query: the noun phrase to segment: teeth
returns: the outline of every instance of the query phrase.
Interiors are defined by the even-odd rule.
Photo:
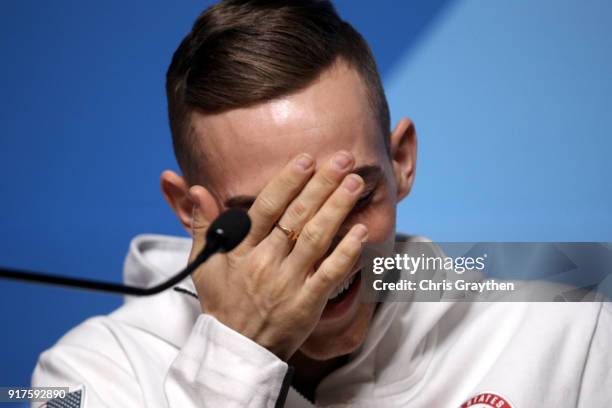
[[[346,290],[348,289],[348,288],[354,280],[356,275],[354,273],[351,277],[346,279],[339,285],[334,289],[328,298],[328,300],[331,300],[335,298],[341,294]]]

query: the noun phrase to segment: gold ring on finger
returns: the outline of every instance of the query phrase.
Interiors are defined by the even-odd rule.
[[[290,241],[297,241],[300,233],[293,230],[278,223],[274,225],[279,229],[288,237]]]

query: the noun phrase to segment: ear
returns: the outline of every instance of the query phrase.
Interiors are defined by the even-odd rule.
[[[416,133],[413,122],[407,118],[402,118],[391,135],[390,140],[391,158],[396,181],[398,202],[400,201],[410,193],[415,178],[417,146]]]
[[[199,206],[203,217],[210,222],[217,216],[219,211],[213,196],[207,189],[199,185],[190,187],[183,177],[172,171],[166,170],[160,175],[160,186],[164,197],[166,201],[172,209],[179,220],[188,233],[192,236],[193,210],[194,206]]]

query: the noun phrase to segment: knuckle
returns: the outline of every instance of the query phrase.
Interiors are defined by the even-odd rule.
[[[200,237],[204,237],[207,230],[209,226],[209,223],[197,217],[193,217],[192,219],[192,223],[191,228],[194,239],[196,239]]]
[[[277,206],[275,202],[266,196],[259,196],[257,200],[257,211],[263,216],[267,218],[271,218],[276,216],[278,212]]]
[[[352,207],[352,200],[347,200],[345,194],[342,192],[338,192],[332,196],[328,203],[329,209],[335,214],[343,214]]]
[[[302,219],[302,218],[307,212],[307,207],[303,204],[304,203],[296,199],[290,206],[287,211],[289,217],[298,219]]]
[[[258,254],[253,256],[252,256],[249,262],[251,273],[258,275],[263,273],[269,269],[270,265],[270,261],[268,257],[262,254]]]
[[[319,275],[318,278],[321,285],[327,288],[329,288],[335,285],[335,281],[334,276],[330,269],[328,268],[323,268],[319,271]]]
[[[341,214],[328,207],[323,207],[317,215],[316,219],[314,219],[318,226],[320,226],[321,235],[325,235],[325,231],[336,230],[340,224],[343,218]]]
[[[315,249],[320,249],[324,246],[322,230],[312,223],[308,223],[302,231],[301,235],[303,236],[304,240],[307,244]]]
[[[197,217],[193,217],[192,220],[192,229],[195,230],[200,230],[207,229],[205,228],[209,225],[201,219]]]
[[[227,261],[228,270],[235,270],[239,268],[240,260],[241,260],[240,257],[236,256],[228,256],[226,257]]]
[[[277,186],[279,190],[290,190],[290,191],[294,189],[298,183],[296,179],[290,174],[286,175],[281,175],[277,181]]]
[[[318,178],[319,185],[324,189],[326,190],[337,187],[338,181],[336,181],[332,175],[327,172],[323,172],[319,175],[321,176]]]
[[[337,255],[336,262],[342,265],[345,265],[351,262],[355,256],[355,252],[352,248],[345,246],[339,246],[337,249],[337,253],[334,255]]]

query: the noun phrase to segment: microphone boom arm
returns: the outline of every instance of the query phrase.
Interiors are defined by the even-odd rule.
[[[140,296],[147,296],[159,293],[167,289],[176,284],[188,276],[202,263],[210,256],[216,252],[218,248],[214,248],[216,245],[207,245],[193,262],[189,263],[185,268],[175,275],[167,280],[154,286],[147,288],[143,288],[117,283],[62,276],[54,275],[49,275],[31,271],[19,271],[8,268],[0,268],[0,278],[4,278],[29,282],[49,284],[82,289],[127,295]]]
[[[112,293],[137,296],[147,296],[159,293],[178,283],[188,276],[211,256],[217,252],[228,252],[237,246],[247,235],[251,226],[250,218],[246,212],[237,208],[230,208],[211,223],[206,234],[206,244],[197,257],[178,273],[164,282],[148,288],[143,288],[116,283],[54,275],[49,275],[31,271],[24,271],[0,267],[0,278],[12,279],[22,281],[56,285]]]

